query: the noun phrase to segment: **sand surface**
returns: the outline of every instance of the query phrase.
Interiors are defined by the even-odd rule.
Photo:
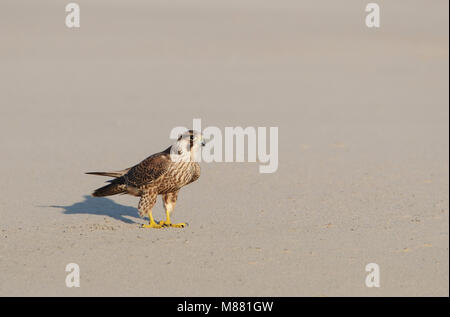
[[[1,0],[0,13],[0,295],[55,296],[409,296],[449,296],[449,210],[448,1],[377,1],[381,7],[381,28],[369,29],[364,25],[365,1],[169,1],[77,1],[81,7],[81,29],[66,28],[64,2]],[[106,179],[82,174],[94,170],[116,170],[125,168],[170,145],[169,132],[175,126],[191,126],[193,118],[201,118],[203,126],[279,126],[279,168],[275,174],[260,174],[256,163],[202,163],[202,177],[181,191],[173,220],[190,222],[186,229],[141,230],[136,197],[93,198],[88,195]],[[67,288],[65,266],[72,262],[80,264],[81,288]],[[380,288],[366,288],[366,264],[373,262],[380,264]],[[154,212],[157,219],[163,219],[163,207],[159,198]]]

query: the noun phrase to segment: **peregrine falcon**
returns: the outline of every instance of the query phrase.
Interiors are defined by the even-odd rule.
[[[184,186],[197,180],[200,175],[200,167],[195,158],[199,148],[205,145],[201,133],[190,130],[179,136],[178,140],[174,144],[163,151],[150,156],[135,166],[116,172],[88,172],[87,174],[107,176],[115,178],[109,181],[109,185],[99,188],[92,193],[92,196],[99,197],[121,194],[128,194],[140,197],[138,207],[139,215],[143,217],[148,214],[149,220],[149,224],[142,225],[145,228],[152,228],[173,227],[182,228],[187,225],[184,223],[172,224],[170,216],[176,203],[179,190]],[[156,223],[152,215],[152,209],[155,204],[158,195],[162,195],[162,198],[166,213],[166,220]]]

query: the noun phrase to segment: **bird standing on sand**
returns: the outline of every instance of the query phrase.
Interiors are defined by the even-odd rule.
[[[140,217],[148,216],[150,220],[148,224],[143,225],[144,228],[152,228],[173,227],[182,228],[187,225],[184,223],[172,224],[170,216],[175,207],[179,190],[184,186],[197,180],[200,175],[200,166],[195,160],[196,153],[200,147],[205,145],[199,132],[189,130],[181,135],[175,143],[164,151],[152,155],[133,167],[115,172],[88,172],[87,174],[116,177],[109,181],[109,185],[99,188],[93,192],[92,196],[99,197],[121,194],[128,194],[140,197],[138,208]],[[158,195],[162,195],[164,205],[166,213],[166,220],[156,223],[152,215],[152,209],[155,204]]]

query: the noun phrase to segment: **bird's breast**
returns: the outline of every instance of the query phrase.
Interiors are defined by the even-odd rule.
[[[158,193],[164,193],[173,192],[178,190],[182,187],[198,179],[200,175],[200,167],[198,163],[194,162],[179,162],[172,165],[164,176],[160,180],[158,187]]]

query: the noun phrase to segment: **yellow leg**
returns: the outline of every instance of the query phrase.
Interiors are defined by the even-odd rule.
[[[142,225],[142,228],[162,228],[162,225],[155,222],[155,221],[152,215],[152,213],[150,210],[149,215],[149,220],[150,218],[149,224],[146,224]]]
[[[166,208],[166,220],[164,221],[160,221],[159,225],[169,227],[183,228],[187,226],[187,224],[186,223],[182,223],[172,224],[170,218],[170,212],[171,212],[170,208]]]

